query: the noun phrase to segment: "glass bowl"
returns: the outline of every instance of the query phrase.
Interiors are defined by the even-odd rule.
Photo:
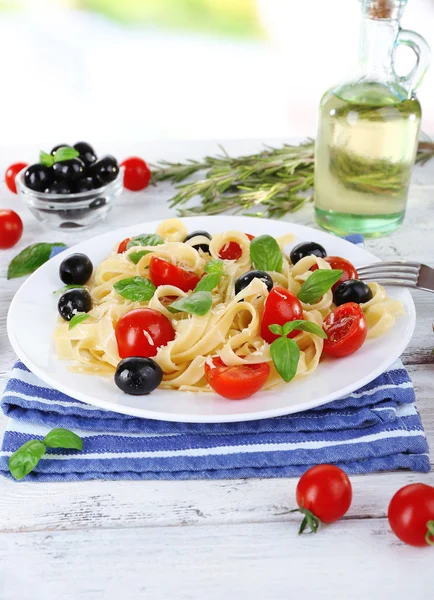
[[[38,220],[51,228],[57,229],[68,230],[89,228],[105,217],[111,208],[115,199],[120,195],[123,189],[123,169],[120,170],[116,179],[110,183],[97,189],[85,192],[66,194],[54,194],[34,191],[26,186],[24,182],[25,168],[16,176],[16,185],[18,194],[24,201],[32,213]]]

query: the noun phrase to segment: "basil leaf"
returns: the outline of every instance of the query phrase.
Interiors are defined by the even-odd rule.
[[[305,303],[313,304],[319,300],[340,278],[343,273],[343,270],[327,269],[319,269],[312,272],[308,279],[304,282],[298,294],[299,300]]]
[[[273,324],[269,326],[269,329],[273,334],[282,336],[281,335],[283,334],[282,328],[280,325],[276,324]]]
[[[49,260],[51,252],[54,247],[66,247],[66,245],[62,243],[37,243],[26,248],[12,260],[8,268],[7,279],[11,279],[21,277],[32,273],[43,264]]]
[[[209,274],[215,274],[213,273],[223,274],[224,268],[224,264],[222,260],[216,259],[211,259],[205,266],[205,272]]]
[[[141,250],[143,251],[132,252],[127,255],[130,260],[135,264],[139,264],[138,263],[142,257],[149,253],[151,251]]]
[[[81,451],[83,446],[83,441],[78,435],[67,429],[61,428],[55,428],[48,433],[44,438],[43,443],[47,446],[51,448],[58,448],[75,449]]]
[[[68,329],[70,330],[82,322],[90,318],[90,315],[86,313],[77,313],[77,314],[73,316],[69,322],[69,326]]]
[[[137,246],[155,246],[160,245],[164,243],[162,238],[157,234],[144,234],[133,237],[127,244],[127,249]]]
[[[210,291],[197,291],[190,295],[176,301],[166,308],[171,312],[185,312],[203,317],[212,307],[212,296]]]
[[[79,157],[79,152],[74,148],[67,146],[63,146],[65,147],[61,147],[55,152],[54,159],[54,163],[61,162],[75,158]]]
[[[280,337],[272,342],[270,346],[270,351],[273,362],[276,369],[279,374],[285,382],[291,381],[294,377],[296,373],[300,355],[300,351],[296,342],[290,338]]]
[[[85,286],[78,284],[69,284],[59,289],[54,291],[53,294],[57,294],[62,293],[62,294],[66,291],[70,289],[84,288],[83,287]]]
[[[221,273],[212,273],[204,276],[198,283],[194,289],[194,292],[204,291],[208,291],[210,292],[216,288],[219,283],[221,279],[222,275]]]
[[[283,260],[281,250],[276,240],[271,235],[261,235],[253,239],[250,244],[250,253],[251,261],[255,269],[266,271],[272,271],[281,272]]]
[[[48,167],[52,167],[54,163],[54,156],[45,152],[41,149],[39,156],[39,162],[45,166]]]
[[[152,282],[145,278],[138,276],[124,279],[115,283],[113,287],[121,296],[129,300],[143,302],[149,301],[153,296],[156,290],[156,288]]]
[[[45,453],[46,447],[43,442],[36,440],[31,440],[26,442],[11,455],[8,462],[9,471],[16,480],[20,480],[23,478],[35,468],[41,458]]]
[[[283,327],[283,336],[287,336],[291,331],[298,330],[308,332],[318,336],[319,338],[327,339],[327,335],[321,327],[315,323],[309,321],[301,320],[296,320],[285,323]]]

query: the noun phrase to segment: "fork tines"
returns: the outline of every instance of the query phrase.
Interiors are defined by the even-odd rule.
[[[418,283],[420,272],[422,266],[420,263],[403,261],[389,261],[391,262],[377,263],[356,268],[360,279],[368,281],[375,281],[382,285],[391,285],[409,287],[414,288],[418,287]]]

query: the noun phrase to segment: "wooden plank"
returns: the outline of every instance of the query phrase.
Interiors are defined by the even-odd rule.
[[[306,535],[298,537],[296,523],[267,523],[214,526],[115,530],[16,534],[0,535],[0,579],[4,600],[32,600],[39,597],[60,600],[113,600],[120,597],[177,600],[219,600],[226,598],[285,600],[292,598],[347,600],[365,600],[369,598],[429,598],[432,585],[432,550],[407,547],[400,543],[389,530],[387,521],[370,519],[365,521],[336,523],[314,536]]]

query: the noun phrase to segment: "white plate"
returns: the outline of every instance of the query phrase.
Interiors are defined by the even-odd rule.
[[[369,341],[355,354],[343,359],[323,361],[311,376],[283,386],[277,391],[260,392],[248,399],[240,401],[230,401],[215,394],[157,390],[148,396],[128,396],[119,391],[110,377],[74,374],[68,371],[68,363],[57,359],[53,352],[52,335],[57,316],[57,298],[52,292],[62,286],[58,273],[60,263],[69,253],[84,252],[96,266],[108,255],[116,243],[127,237],[146,232],[154,232],[159,220],[117,230],[76,245],[50,260],[25,281],[11,302],[7,325],[10,342],[16,353],[26,366],[49,385],[79,400],[98,407],[130,415],[161,420],[187,422],[225,422],[251,420],[284,415],[320,406],[350,393],[371,381],[387,369],[401,354],[411,339],[415,325],[415,307],[409,291],[401,288],[388,288],[389,296],[404,302],[405,316],[399,318],[392,329],[385,336]],[[303,226],[284,222],[242,217],[219,216],[186,218],[184,222],[189,231],[204,229],[214,233],[230,230],[240,230],[256,235],[266,233],[278,236],[288,232],[294,233],[298,241],[311,240],[321,243],[330,255],[339,255],[348,259],[356,266],[379,261],[376,257],[365,250],[337,237]]]

